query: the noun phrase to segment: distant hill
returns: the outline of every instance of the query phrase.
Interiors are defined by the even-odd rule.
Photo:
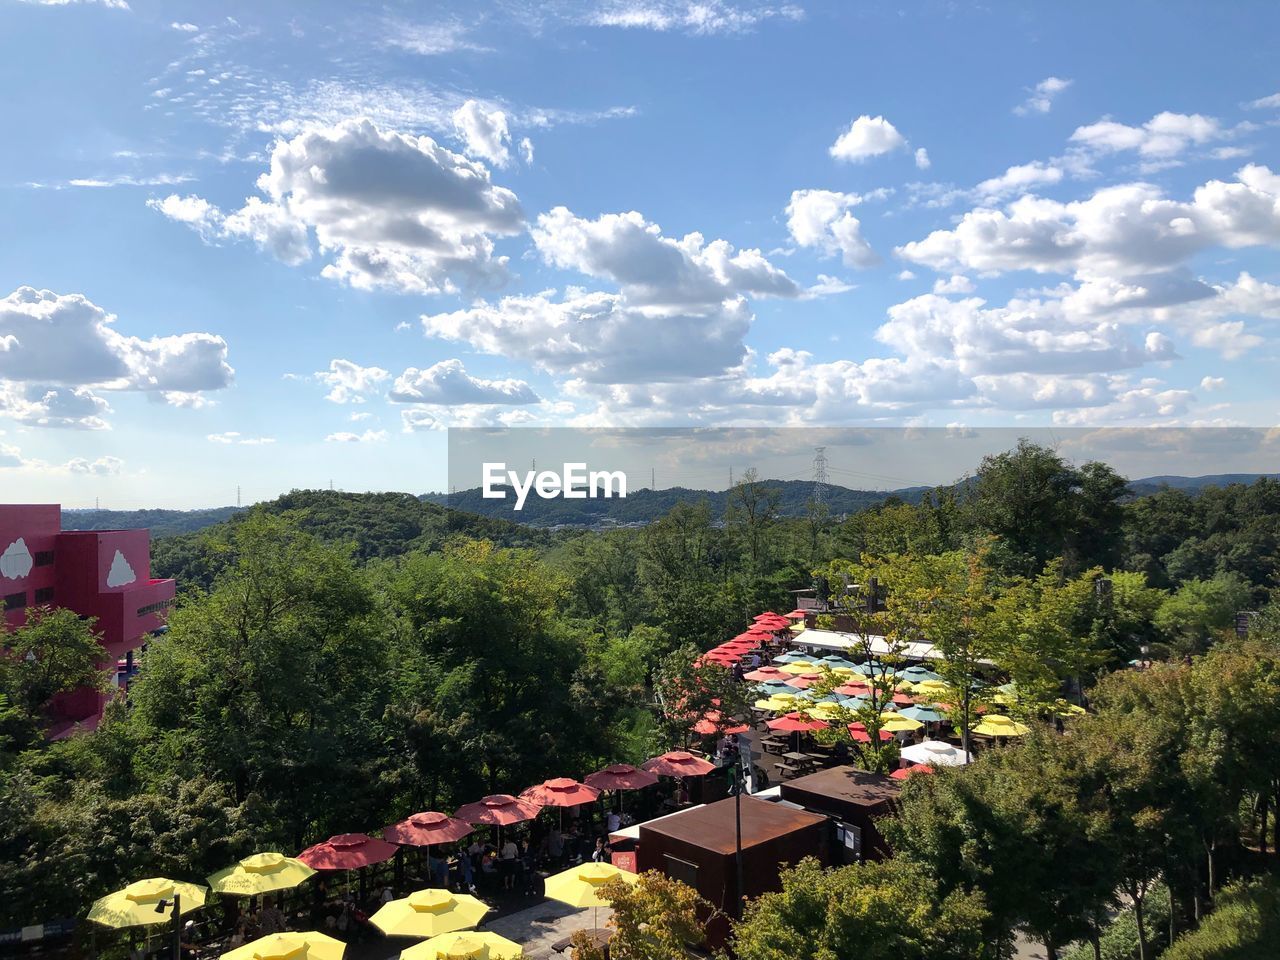
[[[1181,490],[1194,495],[1209,487],[1225,487],[1236,484],[1250,485],[1260,479],[1280,479],[1280,474],[1270,473],[1243,473],[1189,477],[1170,475],[1148,477],[1129,482],[1129,491],[1136,496],[1144,496],[1166,488]]]
[[[563,525],[584,526],[646,524],[666,514],[678,503],[707,502],[714,516],[723,516],[728,500],[728,492],[675,487],[657,490],[641,489],[630,492],[625,499],[541,499],[532,494],[518,513],[514,509],[514,495],[505,500],[483,498],[478,487],[450,494],[428,493],[423,499],[452,509],[483,516],[498,517],[538,527]],[[912,503],[918,502],[931,487],[915,487],[891,492],[858,490],[827,484],[825,497],[829,516],[837,517],[867,509],[883,502],[891,496]],[[779,511],[783,516],[798,517],[806,514],[815,486],[814,481],[800,480],[777,481],[765,479],[762,484],[779,492]]]
[[[158,538],[192,532],[226,520],[237,513],[241,508],[227,506],[186,511],[159,509],[146,509],[129,511],[82,509],[63,509],[62,514],[62,528],[68,530],[82,530],[86,531],[135,528],[148,528],[153,538]]]

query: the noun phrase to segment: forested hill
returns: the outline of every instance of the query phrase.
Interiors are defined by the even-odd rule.
[[[178,578],[181,588],[208,588],[223,554],[213,547],[247,517],[261,513],[276,515],[288,513],[296,517],[299,529],[326,541],[346,541],[355,544],[355,556],[361,561],[398,556],[414,550],[433,550],[452,538],[486,539],[507,547],[540,547],[550,543],[551,533],[508,521],[452,511],[405,493],[350,493],[326,490],[296,490],[269,501],[241,510],[202,530],[155,539],[152,546],[153,576]]]
[[[722,516],[728,503],[729,492],[674,487],[656,490],[645,488],[628,492],[625,499],[541,499],[531,493],[520,512],[513,511],[514,495],[505,500],[483,498],[480,487],[449,494],[428,493],[422,499],[456,510],[491,517],[499,517],[537,526],[569,525],[590,526],[606,521],[622,524],[651,522],[666,514],[679,503],[693,504],[705,501],[714,516]],[[855,513],[881,503],[892,496],[916,504],[930,488],[918,487],[889,492],[850,489],[842,486],[827,484],[825,494],[828,515],[835,517]],[[777,514],[786,517],[801,517],[807,515],[815,487],[813,480],[762,480],[765,486],[777,492]]]
[[[103,530],[141,528],[149,529],[153,538],[157,538],[192,532],[226,520],[238,512],[240,508],[226,506],[205,509],[189,510],[148,509],[134,510],[63,509],[62,514],[62,527],[66,530]]]

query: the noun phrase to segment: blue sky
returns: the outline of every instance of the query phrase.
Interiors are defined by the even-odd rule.
[[[8,500],[60,499],[69,505],[187,506],[266,498],[295,486],[420,490],[444,487],[445,428],[452,426],[1008,426],[1045,427],[1273,425],[1280,290],[1280,73],[1273,54],[1280,9],[1269,3],[1026,4],[690,2],[428,4],[0,1],[0,110],[7,133],[0,166],[0,474]]]

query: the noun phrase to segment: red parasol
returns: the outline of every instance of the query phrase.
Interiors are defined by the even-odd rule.
[[[912,764],[912,765],[893,771],[889,776],[893,779],[901,781],[907,779],[911,776],[918,773],[933,774],[936,772],[934,768],[928,765],[922,764]]]
[[[671,751],[645,761],[642,766],[645,771],[663,776],[684,777],[705,775],[715,769],[715,765],[704,759],[684,751]]]
[[[383,838],[391,842],[403,845],[424,846],[455,842],[472,833],[474,828],[464,821],[436,812],[424,812],[414,814],[402,821],[382,830]]]
[[[722,729],[720,725],[723,721],[722,713],[713,710],[709,712],[692,727],[693,732],[702,735],[710,735],[721,734],[728,735],[748,732],[752,727],[745,724],[732,724]]]
[[[767,721],[767,726],[772,730],[784,732],[795,732],[820,730],[828,728],[828,724],[823,721],[815,719],[806,719],[798,713],[793,712]]]
[[[298,854],[297,859],[317,870],[348,870],[357,869],[387,860],[394,856],[399,849],[395,844],[359,833],[336,835],[326,841],[312,846]]]
[[[848,729],[853,740],[860,743],[870,743],[870,736],[864,724],[856,721],[848,724]],[[890,732],[883,729],[879,731],[879,738],[881,742],[889,741],[894,737]]]
[[[806,615],[805,611],[797,608],[784,616],[789,619],[803,619]]]
[[[534,819],[540,811],[542,805],[536,802],[507,795],[490,795],[480,801],[462,806],[456,812],[456,817],[469,823],[503,826],[523,822]]]
[[[870,686],[861,683],[852,682],[843,684],[835,689],[835,693],[847,696],[860,696],[870,694]]]
[[[790,682],[790,676],[778,668],[770,666],[765,666],[744,674],[744,679],[749,681],[762,682],[769,680],[780,679],[784,679]]]
[[[520,794],[520,798],[545,806],[571,807],[597,800],[601,790],[569,778],[555,778],[527,789]]]
[[[814,684],[820,678],[812,675],[804,675],[794,676],[783,674],[786,679],[787,684],[798,689],[806,689]]]
[[[651,786],[658,782],[657,776],[627,764],[614,764],[584,778],[586,784],[601,790],[615,791],[636,790]]]
[[[753,617],[754,622],[758,622],[766,620],[783,619],[782,615],[779,614],[774,611],[765,611]]]

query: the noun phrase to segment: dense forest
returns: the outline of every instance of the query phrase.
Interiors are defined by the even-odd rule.
[[[925,492],[916,504],[892,497],[841,520],[817,511],[784,517],[778,490],[748,473],[717,512],[706,501],[679,504],[642,529],[552,532],[450,511],[411,496],[294,492],[199,531],[155,542],[155,574],[180,578],[183,596],[165,637],[151,644],[127,702],[115,701],[98,732],[51,744],[42,741],[40,712],[52,696],[94,678],[92,634],[77,620],[50,613],[8,638],[16,656],[0,658],[0,926],[82,914],[91,899],[142,875],[201,877],[258,848],[293,850],[342,830],[375,830],[417,809],[446,809],[494,791],[513,792],[551,776],[580,775],[608,761],[637,761],[671,744],[653,695],[664,671],[738,632],[755,612],[792,609],[793,593],[820,578],[875,575],[928,615],[914,625],[951,650],[982,651],[1026,696],[1016,710],[1033,721],[1070,689],[1094,690],[1101,705],[1131,695],[1107,684],[1133,660],[1197,658],[1231,641],[1238,611],[1258,610],[1253,639],[1274,635],[1279,618],[1271,601],[1280,531],[1280,483],[1270,479],[1199,492],[1165,489],[1134,499],[1121,476],[1102,463],[1072,466],[1047,449],[1027,443],[984,461],[964,487]],[[903,847],[934,842],[907,830]]]

